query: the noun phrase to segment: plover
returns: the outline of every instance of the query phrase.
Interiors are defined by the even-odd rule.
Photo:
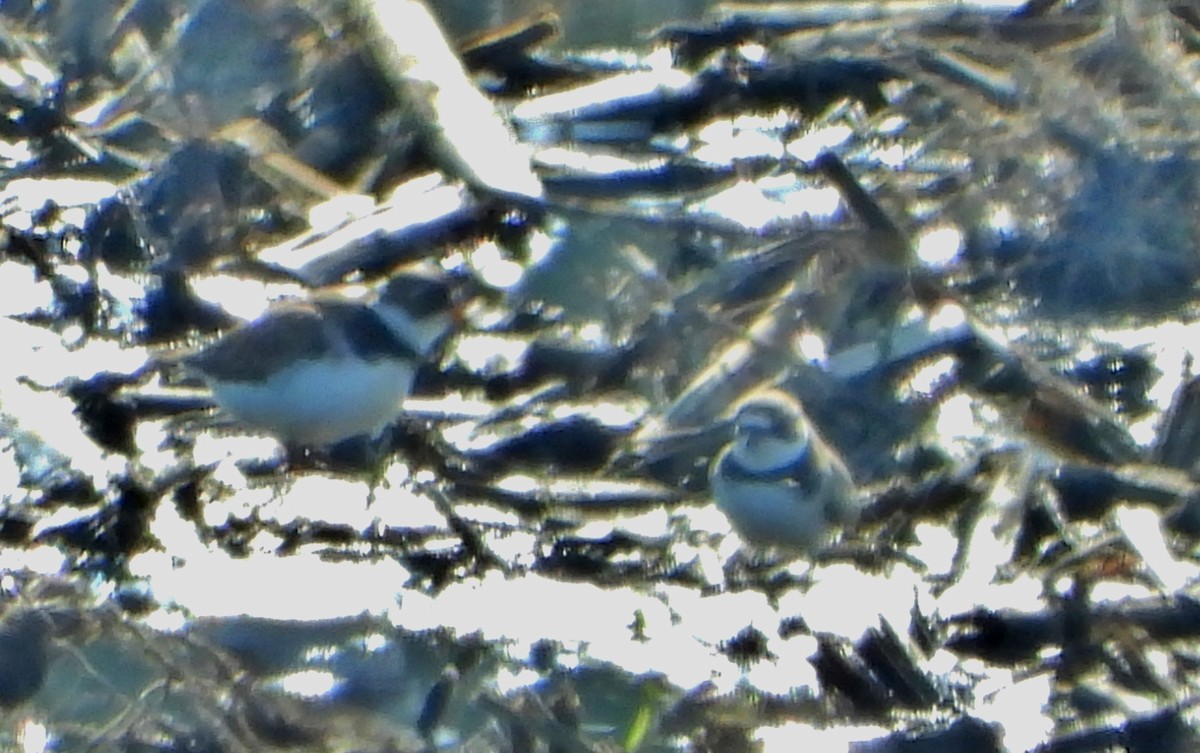
[[[841,458],[819,436],[796,399],[775,389],[752,394],[738,405],[734,419],[735,437],[713,462],[710,477],[711,490],[717,507],[724,513],[743,541],[752,547],[809,553],[827,541],[835,531],[856,521],[860,508],[853,479]]]
[[[452,328],[456,296],[448,279],[423,272],[402,273],[387,283],[373,300],[362,301],[319,295],[309,300],[284,302],[271,306],[264,315],[227,333],[210,346],[183,360],[185,368],[203,377],[220,407],[246,426],[273,434],[288,448],[324,446],[363,435],[376,439],[397,417],[412,387],[418,369]]]

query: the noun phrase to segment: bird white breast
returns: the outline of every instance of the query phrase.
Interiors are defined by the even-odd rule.
[[[410,391],[415,374],[411,365],[387,359],[368,361],[352,358],[328,361],[305,361],[287,366],[263,382],[216,382],[211,385],[214,397],[222,408],[246,424],[270,432],[286,442],[301,444],[327,444],[363,434],[376,436],[399,414],[401,403]]]
[[[767,547],[776,546],[794,549],[811,549],[827,537],[830,527],[826,514],[824,501],[829,485],[825,483],[815,499],[807,499],[797,487],[776,483],[758,483],[743,479],[730,479],[718,473],[713,476],[711,486],[716,505],[727,517],[741,538],[753,546]]]

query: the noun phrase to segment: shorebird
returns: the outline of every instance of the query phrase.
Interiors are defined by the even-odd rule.
[[[183,360],[184,367],[204,379],[219,407],[246,426],[274,435],[288,448],[325,446],[358,436],[375,439],[400,415],[402,402],[410,393],[417,371],[451,329],[455,318],[455,294],[447,278],[422,272],[402,273],[388,282],[372,300],[360,301],[326,295],[274,304],[258,319],[233,329],[211,345]]]
[[[714,462],[709,477],[716,506],[724,513],[743,541],[752,547],[809,553],[832,537],[835,532],[856,521],[860,509],[855,486],[847,467],[834,450],[819,436],[796,399],[776,389],[754,393],[739,403],[733,420],[735,436]]]

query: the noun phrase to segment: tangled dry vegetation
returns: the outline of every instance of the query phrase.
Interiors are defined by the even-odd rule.
[[[471,77],[457,80],[449,46],[387,48],[364,2],[30,0],[0,5],[3,357],[0,370],[0,534],[5,547],[0,643],[0,698],[12,743],[30,750],[748,750],[800,745],[860,751],[1184,751],[1196,748],[1196,387],[1190,371],[1197,276],[1196,66],[1200,12],[1191,2],[1032,2],[1017,8],[903,2],[721,6],[701,22],[663,27],[628,61],[550,47],[557,21],[548,14],[452,46]],[[236,325],[241,315],[213,301],[223,285],[237,304],[385,280],[414,263],[429,263],[472,283],[461,326],[422,373],[378,465],[336,452],[277,458],[213,412],[211,401],[173,367],[176,354]],[[707,495],[708,462],[730,438],[724,416],[739,396],[769,384],[799,396],[868,499],[862,519],[826,550],[797,561],[741,548]]]

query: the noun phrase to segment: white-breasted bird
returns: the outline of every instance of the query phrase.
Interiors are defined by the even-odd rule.
[[[388,282],[373,300],[361,301],[327,295],[272,305],[260,318],[232,330],[211,345],[183,360],[184,367],[203,378],[218,405],[242,424],[272,434],[289,447],[329,445],[356,436],[378,437],[399,415],[403,401],[411,391],[417,370],[451,329],[455,318],[455,295],[447,278],[422,271],[401,273]]]
[[[716,504],[745,543],[756,548],[808,553],[826,543],[836,532],[856,522],[860,511],[860,501],[851,475],[839,455],[821,438],[798,402],[789,395],[774,389],[753,393],[738,404],[734,419],[734,440],[715,458],[710,475],[711,490]]]

